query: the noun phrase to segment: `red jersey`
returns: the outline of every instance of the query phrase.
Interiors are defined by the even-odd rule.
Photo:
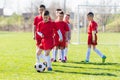
[[[96,22],[95,21],[91,21],[89,24],[88,29],[88,34],[92,34],[92,31],[96,31],[97,34],[98,31],[97,30],[98,26]]]
[[[41,32],[44,36],[41,41],[41,43],[39,47],[42,49],[46,50],[51,49],[54,47],[54,32],[57,32],[58,30],[58,29],[55,24],[55,23],[50,21],[45,23],[45,21],[44,23],[43,21],[39,23],[38,28],[38,32]]]
[[[38,26],[38,22],[39,24],[42,20],[43,22],[43,20],[42,16],[38,15],[39,16],[36,16],[34,20],[34,24],[36,28],[35,33],[36,31],[36,36],[34,37],[38,40],[39,39],[41,39],[39,35],[37,34]]]
[[[43,21],[39,23],[38,28],[38,32],[41,32],[44,36],[44,38],[52,38],[54,34],[54,30],[55,31],[57,32],[58,28],[56,27],[55,23],[50,21],[45,23],[45,21],[44,23]]]
[[[68,30],[69,32],[69,29],[68,24],[63,21],[57,21],[55,22],[58,29],[60,29],[61,32],[63,37],[63,40],[67,38],[65,38],[66,36],[65,35]],[[58,38],[58,34],[56,32],[55,36]]]

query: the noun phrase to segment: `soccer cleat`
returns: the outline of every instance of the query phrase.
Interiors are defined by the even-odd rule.
[[[65,55],[65,61],[67,61],[67,57]]]
[[[102,63],[105,63],[106,57],[107,56],[103,56],[102,59]]]
[[[52,68],[50,67],[47,68],[48,71],[52,71]]]
[[[51,58],[51,62],[56,62],[58,61],[53,59],[55,58]]]
[[[59,59],[59,62],[61,62],[61,59]]]
[[[53,62],[58,62],[55,60],[53,60]]]
[[[51,62],[55,61],[53,60],[55,59],[51,58]]]
[[[61,62],[65,63],[67,61],[63,60]]]
[[[80,61],[84,63],[89,63],[89,61],[87,60],[83,60],[85,61]]]
[[[89,63],[89,61],[87,60],[85,60],[85,63]]]

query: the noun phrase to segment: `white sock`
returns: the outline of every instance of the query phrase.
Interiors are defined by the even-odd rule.
[[[52,52],[54,53],[52,55],[54,60],[56,60],[58,50],[54,49],[53,50]]]
[[[45,56],[45,58],[47,63],[47,67],[52,67],[51,64],[50,56]]]
[[[90,56],[91,48],[88,48],[86,55],[86,60],[89,61]]]
[[[61,60],[65,60],[64,55],[64,50],[65,49],[61,50]]]
[[[42,54],[38,55],[36,53],[37,62],[39,63],[41,58],[44,56]]]
[[[67,56],[68,50],[68,48],[65,48],[64,51],[64,56]]]
[[[102,58],[104,56],[99,50],[95,48],[94,51]]]
[[[61,50],[58,50],[59,57],[58,55],[59,58],[57,59],[61,59]]]

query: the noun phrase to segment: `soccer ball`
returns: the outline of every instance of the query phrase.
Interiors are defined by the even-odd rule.
[[[44,72],[46,67],[44,63],[36,63],[34,67],[37,71],[38,72]]]

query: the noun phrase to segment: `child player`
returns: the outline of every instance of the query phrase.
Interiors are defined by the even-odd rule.
[[[94,14],[91,12],[90,11],[87,15],[87,18],[89,22],[88,31],[88,49],[86,54],[86,58],[85,62],[89,62],[90,53],[91,51],[91,47],[93,47],[93,49],[102,59],[103,64],[104,63],[106,58],[106,56],[101,53],[96,47],[97,43],[97,33],[98,31],[97,30],[98,26],[96,22],[95,22],[93,18],[94,18]]]
[[[51,61],[56,62],[56,58],[58,53],[58,50],[53,49],[52,52],[52,56]],[[57,11],[55,13],[56,15],[56,19],[57,19],[59,12],[63,10],[59,8],[55,10]],[[59,50],[59,57],[58,55],[59,59],[60,61],[61,59],[61,54]],[[56,20],[55,19],[55,21],[56,21]]]
[[[49,11],[45,10],[47,11],[43,12],[43,20],[40,24],[39,22],[38,28],[38,32],[37,32],[40,37],[41,35],[42,41],[41,39],[41,44],[39,46],[39,51],[40,53],[36,55],[41,55],[42,50],[45,50],[45,60],[47,63],[47,67],[48,71],[52,71],[52,67],[50,57],[50,52],[51,50],[54,46],[54,37],[53,39],[54,35],[54,32],[57,32],[59,39],[60,43],[61,42],[63,38],[62,39],[62,34],[60,30],[56,27],[55,23],[50,21],[49,18]]]
[[[44,10],[45,12],[45,8],[46,9],[44,5],[40,5],[38,10],[39,14],[39,15],[35,17],[34,22],[34,36],[33,37],[35,41],[36,39],[36,48],[37,46],[36,53],[40,54],[39,53],[39,47],[38,46],[40,45],[41,41],[42,38],[37,34],[38,26],[38,22],[39,24],[42,20],[43,22],[42,14]],[[36,55],[37,58],[42,57],[43,59],[43,55],[41,54],[40,56]],[[38,62],[39,62],[39,61],[38,60]]]
[[[57,50],[60,49],[61,51],[61,61],[64,62],[65,62],[64,53],[64,49],[66,45],[66,41],[68,40],[67,37],[68,39],[67,35],[68,36],[69,27],[68,27],[67,23],[66,23],[63,21],[64,13],[63,11],[60,11],[58,14],[57,20],[55,21],[56,25],[60,30],[62,32],[63,40],[62,42],[59,41],[58,34],[55,34],[55,44],[54,51],[55,49],[54,54],[57,54]],[[56,55],[54,58],[54,61],[56,61]]]
[[[70,43],[71,37],[71,25],[69,19],[70,21],[70,14],[65,14],[63,21],[67,23],[69,28],[68,37],[68,41],[66,43],[65,50],[64,48],[64,53],[65,61],[67,61],[67,57],[68,49],[68,44]]]

